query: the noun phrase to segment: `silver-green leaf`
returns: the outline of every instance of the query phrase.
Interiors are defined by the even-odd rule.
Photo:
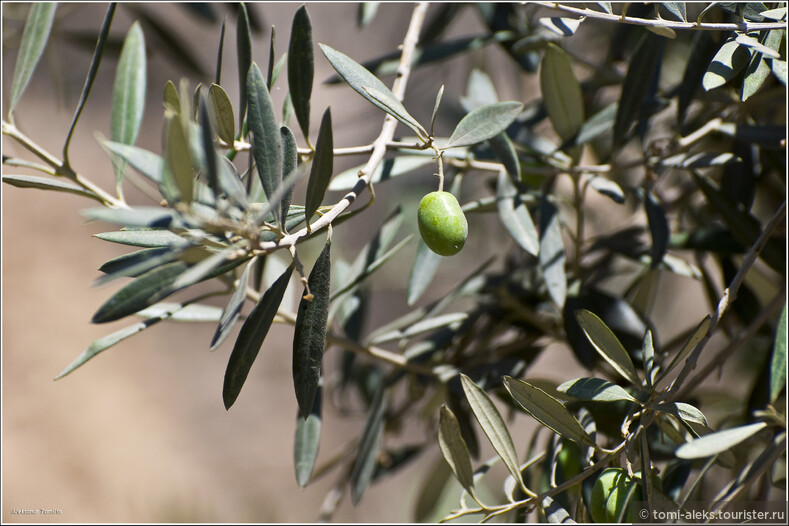
[[[523,104],[516,101],[506,101],[480,106],[463,117],[453,132],[448,141],[442,148],[446,149],[456,147],[470,146],[492,138],[505,130],[516,119],[523,109]]]
[[[708,434],[693,440],[682,445],[676,449],[675,454],[678,458],[688,459],[697,458],[706,458],[726,451],[751,437],[768,426],[763,422],[756,423],[724,430]]]
[[[614,369],[634,386],[640,385],[637,372],[629,355],[613,332],[598,316],[587,310],[582,309],[575,312],[577,321],[593,346],[598,352]]]
[[[456,416],[447,405],[442,405],[440,412],[438,434],[439,445],[444,458],[450,467],[453,473],[464,489],[471,495],[475,495],[473,471],[469,450],[461,434],[460,426]]]
[[[20,44],[11,89],[8,115],[10,119],[17,104],[29,82],[46,45],[54,19],[57,3],[33,3],[30,8]]]
[[[567,141],[578,133],[585,120],[585,114],[581,89],[580,85],[574,73],[570,57],[559,47],[549,42],[546,47],[540,70],[540,83],[543,100],[546,110],[556,132],[563,141]]]
[[[520,193],[505,170],[501,170],[498,175],[497,190],[497,202],[499,214],[502,223],[515,241],[525,250],[536,257],[539,252],[539,241],[538,234],[525,203],[521,200]]]
[[[583,400],[589,400],[601,402],[613,402],[620,401],[637,402],[637,400],[621,387],[615,384],[605,380],[597,378],[581,378],[565,382],[557,387],[557,391],[565,393],[571,397]]]

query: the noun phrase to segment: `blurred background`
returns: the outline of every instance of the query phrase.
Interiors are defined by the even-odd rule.
[[[163,323],[114,347],[61,381],[51,380],[94,340],[131,323],[127,320],[99,326],[89,324],[90,316],[121,284],[91,287],[103,262],[130,250],[91,237],[114,227],[85,221],[78,212],[93,204],[77,196],[2,186],[2,418],[3,522],[313,522],[319,515],[321,504],[337,475],[334,471],[300,491],[294,476],[292,442],[297,411],[291,377],[291,327],[274,326],[236,404],[226,412],[221,399],[223,376],[234,335],[215,353],[207,352],[215,325]],[[227,16],[222,84],[237,106],[238,80],[235,57],[235,12],[231,5],[120,4],[110,33],[118,47],[133,20],[142,19],[148,51],[148,102],[138,145],[159,153],[162,127],[162,91],[167,80],[189,79],[191,87],[213,80],[222,17]],[[50,152],[60,152],[82,87],[107,4],[59,5],[52,36],[39,66],[15,113],[17,126]],[[492,77],[500,98],[527,101],[540,97],[536,75],[522,75],[498,47],[489,46],[413,72],[405,105],[420,122],[428,121],[439,85],[447,85],[436,131],[447,135],[462,115],[458,101],[472,67],[482,68]],[[315,41],[328,44],[361,62],[395,50],[406,32],[412,4],[382,4],[372,22],[363,29],[356,28],[357,4],[309,3]],[[356,509],[346,494],[333,520],[353,522],[411,522],[415,499],[427,475],[440,460],[436,447],[430,454],[369,489]],[[104,58],[70,150],[74,168],[108,190],[114,185],[111,165],[96,136],[108,136],[112,86],[119,47]],[[333,109],[335,147],[369,144],[379,133],[384,115],[343,85],[323,86],[334,71],[316,48],[316,76],[312,104],[313,135],[327,105]],[[420,197],[435,187],[430,169],[379,186],[375,206],[338,231],[333,254],[350,262],[396,205],[404,208],[407,219],[399,238],[416,231],[415,210]],[[655,322],[664,340],[696,324],[706,310],[700,284],[665,274],[661,285],[675,292],[660,295]],[[404,289],[416,246],[412,241],[374,280],[371,328],[406,312]],[[502,251],[494,236],[485,236],[491,217],[472,221],[468,248],[440,273],[424,301],[440,296],[493,252]],[[253,60],[267,66],[271,25],[276,27],[276,58],[287,50],[292,17],[299,4],[250,4],[258,29],[254,34]],[[3,114],[28,5],[3,4]],[[319,465],[361,432],[366,415],[342,416],[325,407]],[[561,382],[585,373],[565,347],[544,351],[529,375]],[[445,37],[475,35],[484,31],[474,9],[464,9]],[[573,40],[579,54],[594,59],[596,33]],[[521,417],[513,427],[519,449],[524,449],[531,424]],[[617,224],[617,211],[602,210],[592,228]],[[15,509],[59,509],[62,514],[25,516],[11,513]],[[3,154],[31,158],[27,153],[3,137]],[[335,161],[335,173],[364,162],[364,157]],[[313,261],[322,240],[306,244],[302,261]],[[280,108],[286,84],[284,73],[272,95]],[[126,197],[132,203],[149,203],[129,186]],[[428,438],[435,430],[419,428],[404,431]],[[609,201],[590,199],[590,206],[609,207]],[[301,289],[293,286],[288,295],[295,302]],[[342,194],[330,193],[326,202],[335,202]],[[303,186],[297,188],[295,202],[303,198]],[[330,349],[326,368],[336,362]],[[484,181],[468,181],[470,189]],[[457,504],[448,499],[446,511]]]

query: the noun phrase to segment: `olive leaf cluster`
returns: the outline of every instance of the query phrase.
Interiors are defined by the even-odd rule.
[[[83,211],[84,217],[118,226],[96,237],[136,248],[101,265],[99,283],[132,278],[98,308],[91,321],[98,324],[135,316],[143,319],[94,342],[56,377],[63,378],[102,352],[163,320],[215,324],[212,351],[237,332],[225,372],[222,397],[227,410],[236,402],[274,322],[293,325],[293,385],[298,407],[294,445],[295,477],[302,488],[330,470],[340,471],[336,490],[348,489],[355,506],[370,485],[439,446],[442,455],[417,495],[416,520],[462,517],[615,522],[632,519],[631,502],[642,501],[648,510],[675,511],[694,500],[718,511],[734,500],[769,501],[786,485],[773,465],[785,461],[786,257],[781,228],[785,217],[786,4],[751,3],[692,6],[681,3],[418,4],[399,50],[363,64],[325,43],[315,43],[307,6],[295,8],[287,51],[278,60],[273,30],[266,61],[253,53],[249,10],[243,4],[237,13],[238,104],[222,86],[223,22],[215,75],[192,88],[186,79],[161,86],[164,126],[160,153],[136,147],[146,98],[146,41],[139,21],[127,30],[116,68],[108,139],[101,139],[113,173],[114,192],[108,192],[77,170],[68,157],[70,141],[99,69],[116,7],[109,4],[75,115],[60,157],[45,151],[14,124],[14,112],[48,41],[57,4],[32,4],[19,47],[2,133],[38,158],[38,162],[3,156],[3,183],[80,195],[101,204]],[[332,234],[359,214],[373,214],[375,193],[388,191],[387,181],[421,171],[436,171],[439,194],[447,180],[454,224],[463,217],[463,240],[444,252],[434,237],[419,240],[406,289],[407,312],[371,329],[366,324],[373,275],[413,240],[411,235],[397,240],[406,218],[398,205],[358,254],[332,253]],[[445,88],[438,85],[430,123],[422,123],[409,112],[404,95],[410,71],[488,47],[507,55],[514,76],[535,76],[540,95],[526,102],[500,100],[490,72],[471,68],[451,135],[435,135]],[[367,146],[336,148],[330,107],[323,109],[317,136],[310,135],[316,60],[325,59],[338,74],[328,84],[341,83],[381,111],[381,134]],[[659,339],[655,298],[671,303],[659,279],[666,274],[702,285],[710,312],[678,337],[664,342]],[[328,399],[342,408],[351,399],[362,402],[367,424],[348,449],[318,465],[323,405]],[[461,250],[452,261],[464,261],[464,277],[441,298],[423,299],[438,272],[465,243],[466,216],[470,225],[494,219],[500,252],[479,259]],[[704,381],[746,352],[759,363],[741,376],[751,395],[722,417],[709,418],[704,401],[720,395]],[[588,377],[546,383],[531,366],[545,349],[557,346],[589,371]],[[609,229],[591,228],[600,212],[589,207],[593,196],[632,221]],[[476,11],[482,30],[477,36],[443,37],[464,10]],[[539,429],[530,439],[512,435],[500,404],[513,419],[533,419]],[[427,431],[425,440],[396,441],[407,421],[419,421]],[[293,275],[305,288],[294,313],[282,302]],[[590,63],[575,43],[586,30],[601,51]],[[302,262],[300,244],[326,235],[316,260]],[[128,203],[122,188],[132,183],[153,200],[146,206]],[[452,474],[462,489],[455,511],[443,508],[441,495],[453,490]],[[357,25],[365,26],[376,17],[377,2],[360,4]],[[502,487],[494,487],[485,477],[499,461],[507,472]],[[335,157],[354,155],[366,161],[335,174]],[[263,277],[278,251],[288,260],[268,282]],[[276,107],[270,95],[275,86],[288,88],[283,107]],[[497,455],[479,463],[483,435]],[[471,177],[483,180],[484,194],[468,195]],[[36,170],[44,176],[6,174],[10,166]],[[322,518],[329,518],[339,502],[329,494]],[[336,377],[324,373],[327,359],[337,359]],[[299,145],[290,122],[295,119],[305,143]],[[328,205],[327,192],[345,192],[340,200]],[[717,348],[708,342],[719,333],[728,343]],[[218,283],[211,291],[193,286],[205,282]],[[396,127],[406,129],[406,138],[395,140]],[[306,194],[293,190],[306,177]],[[188,299],[166,302],[177,291]],[[223,308],[206,301],[226,297]],[[431,212],[439,234],[441,215]],[[610,284],[624,274],[625,287]],[[382,80],[397,73],[391,88]]]

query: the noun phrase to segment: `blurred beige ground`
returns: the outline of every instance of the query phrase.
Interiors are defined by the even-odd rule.
[[[233,337],[214,354],[207,351],[214,325],[160,324],[108,351],[57,383],[51,380],[93,340],[131,323],[127,320],[99,326],[88,323],[96,308],[119,286],[90,287],[104,261],[131,250],[90,237],[112,226],[86,223],[78,212],[92,204],[79,197],[2,186],[2,299],[3,303],[2,368],[3,522],[155,522],[188,521],[312,522],[317,518],[322,499],[335,479],[334,473],[301,491],[294,480],[292,455],[296,408],[291,377],[291,328],[274,327],[236,405],[228,412],[222,407],[221,394],[223,376]],[[45,56],[17,110],[17,125],[49,151],[59,153],[90,61],[90,53],[65,44]],[[383,5],[370,28],[354,30],[355,4],[309,4],[317,42],[326,42],[362,61],[392,50],[404,33],[410,13],[410,5]],[[391,478],[370,488],[358,508],[351,508],[347,494],[335,517],[335,521],[410,522],[416,490],[437,457],[434,451]],[[316,49],[316,79],[312,109],[314,129],[325,106],[333,104],[336,146],[364,145],[376,135],[383,117],[347,88],[320,86],[332,71]],[[111,188],[111,165],[94,138],[94,130],[109,136],[109,104],[115,60],[105,59],[73,144],[71,157],[77,169],[107,188]],[[470,67],[504,59],[499,51],[491,48],[415,74],[407,95],[417,119],[428,119],[436,89],[443,82],[447,84],[446,100],[463,92]],[[199,52],[206,71],[213,71],[219,28],[203,24],[171,4],[148,5]],[[161,92],[165,81],[182,74],[158,52],[149,58],[149,102],[138,145],[158,152],[160,148]],[[405,308],[402,291],[391,290],[404,284],[415,247],[408,247],[382,278],[376,317],[385,321]],[[361,432],[363,418],[348,419],[326,410],[319,463]],[[380,189],[381,202],[366,220],[356,222],[357,231],[340,239],[352,257],[398,200]],[[255,8],[267,26],[276,25],[278,56],[287,48],[291,18],[298,4],[257,4]],[[61,5],[62,27],[96,31],[100,25],[105,5]],[[566,349],[549,350],[533,370],[536,376],[561,380],[584,372],[575,362],[569,368]],[[237,100],[233,18],[228,18],[223,81],[233,101]],[[530,99],[538,96],[534,83],[526,95],[505,74],[498,85],[503,97]],[[3,87],[9,91],[16,51],[3,48]],[[112,32],[122,37],[132,20],[129,10],[119,6]],[[254,59],[264,65],[268,55],[268,30],[255,41]],[[669,311],[665,326],[677,332],[688,324],[681,311]],[[458,32],[478,30],[477,18],[467,9]],[[61,514],[26,516],[12,513],[14,509],[58,509]],[[31,158],[4,137],[3,154]],[[472,256],[466,265],[451,269],[459,277],[479,263]],[[491,242],[480,238],[476,249],[492,250]],[[693,300],[700,289],[684,286],[685,294]],[[436,285],[445,288],[455,280],[450,275]],[[400,186],[401,197],[420,190]],[[129,191],[130,201],[144,202],[141,196]],[[418,184],[433,184],[426,172]],[[58,94],[66,87],[66,101]],[[403,202],[408,211],[417,205]]]

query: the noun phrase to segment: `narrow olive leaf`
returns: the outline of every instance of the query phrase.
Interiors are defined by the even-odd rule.
[[[314,73],[314,64],[312,30],[311,22],[306,5],[301,5],[294,15],[288,52],[288,85],[297,120],[304,136],[309,143],[310,101],[312,92]]]
[[[774,403],[786,384],[786,358],[787,336],[787,306],[786,303],[777,326],[770,364],[769,383],[770,391],[770,403]]]
[[[226,194],[228,198],[243,209],[247,209],[249,204],[245,189],[237,170],[231,160],[224,156],[219,156],[218,174],[219,186],[222,192]]]
[[[322,202],[333,171],[333,139],[331,109],[327,108],[322,117],[320,128],[306,193],[305,212],[308,222]]]
[[[736,36],[735,41],[739,44],[752,49],[770,58],[777,59],[781,58],[780,52],[778,51],[772,46],[761,43],[758,39],[743,33],[741,33]],[[778,30],[773,31],[777,34],[780,40],[782,31]],[[780,41],[775,47],[780,47]],[[773,32],[768,32],[768,36]]]
[[[321,374],[323,353],[326,345],[326,336],[331,284],[331,241],[329,238],[317,259],[308,279],[308,286],[299,304],[294,332],[292,372],[297,401],[303,418],[307,418],[313,405]],[[312,297],[307,297],[308,291]]]
[[[296,139],[292,131],[286,126],[282,126],[280,130],[283,149],[283,165],[282,172],[285,179],[298,168],[298,155]],[[281,213],[283,218],[287,218],[291,203],[293,190],[291,186],[282,197],[281,204]]]
[[[428,287],[436,274],[439,266],[442,260],[441,256],[430,250],[420,237],[413,265],[411,269],[408,286],[407,297],[407,303],[410,307],[417,301]]]
[[[235,124],[233,109],[229,97],[223,88],[217,84],[212,84],[209,89],[209,94],[211,102],[211,113],[218,137],[227,144],[231,146],[234,144]]]
[[[104,323],[117,320],[134,313],[162,299],[174,291],[170,288],[180,274],[187,270],[188,265],[180,260],[163,265],[144,274],[125,286],[117,292],[98,309],[91,319],[92,323]]]
[[[581,378],[565,382],[557,387],[557,391],[565,393],[571,397],[583,400],[589,400],[601,402],[613,402],[620,401],[637,402],[637,400],[621,387],[615,384],[605,380],[597,378]]]
[[[387,181],[392,178],[409,173],[415,170],[428,165],[435,164],[435,160],[431,156],[421,155],[405,155],[385,160],[376,168],[371,178],[371,183],[378,183]],[[350,190],[356,185],[359,179],[359,173],[364,167],[364,165],[359,165],[338,174],[331,180],[328,190],[335,191]]]
[[[563,17],[544,17],[539,19],[539,23],[550,32],[561,37],[565,37],[572,36],[576,32],[580,25],[584,21],[584,17],[579,19]]]
[[[655,406],[654,409],[670,414],[685,422],[691,422],[705,426],[708,426],[707,419],[701,411],[695,407],[689,404],[679,402],[675,403],[661,403]]]
[[[221,84],[221,76],[223,56],[224,41],[226,28],[226,17],[223,17],[217,53],[217,60],[215,74],[215,79],[214,84],[219,85]]]
[[[613,102],[590,117],[584,122],[579,130],[575,140],[576,145],[584,144],[596,139],[609,132],[613,129],[618,109],[618,102]]]
[[[565,254],[561,231],[559,212],[558,208],[545,197],[541,200],[541,231],[539,255],[539,260],[544,280],[550,296],[560,309],[564,307],[567,291],[567,281],[565,271]]]
[[[214,306],[194,303],[185,305],[169,302],[160,302],[134,314],[137,316],[147,319],[155,318],[167,315],[169,320],[181,322],[218,322],[222,313],[222,309]],[[171,315],[167,314],[177,308],[178,310]]]
[[[489,139],[504,131],[516,119],[523,109],[523,104],[516,101],[506,101],[482,106],[474,110],[463,117],[453,132],[448,141],[443,147],[445,149],[473,145]]]
[[[148,248],[167,247],[177,247],[188,243],[184,238],[170,231],[157,229],[149,230],[143,229],[141,230],[131,230],[101,233],[93,235],[98,238],[107,241],[121,244]]]
[[[706,92],[724,85],[734,77],[747,66],[751,55],[747,47],[741,45],[735,40],[736,36],[732,35],[720,48],[707,68],[702,80],[702,87]]]
[[[189,267],[187,270],[178,276],[171,286],[174,289],[181,289],[192,285],[204,279],[210,274],[221,266],[232,257],[237,250],[234,246],[212,254]]]
[[[358,503],[371,480],[376,466],[383,436],[385,423],[384,418],[388,405],[390,389],[382,383],[378,388],[369,409],[366,425],[362,433],[356,460],[350,478],[352,502],[354,506]]]
[[[57,3],[42,3],[31,4],[31,6],[23,32],[17,57],[11,89],[8,114],[10,119],[17,104],[29,82],[46,45],[53,24]]]
[[[261,183],[266,196],[270,201],[275,191],[282,181],[282,145],[278,122],[271,97],[257,65],[253,63],[249,71],[248,80],[249,108],[248,112],[249,130],[253,134],[252,143],[252,149]],[[280,211],[278,207],[274,212],[278,223],[280,222]]]
[[[578,421],[561,402],[544,391],[524,381],[505,376],[504,385],[514,400],[538,421],[564,438],[583,445],[594,447],[594,442]]]
[[[525,250],[536,257],[539,252],[539,242],[537,232],[527,207],[522,201],[518,191],[505,170],[501,170],[498,177],[496,198],[500,218],[503,224],[514,240]]]
[[[521,487],[525,486],[520,472],[517,454],[510,434],[505,423],[497,409],[485,391],[475,384],[468,376],[461,374],[461,383],[467,399],[474,415],[497,453]]]
[[[147,72],[144,36],[139,22],[134,22],[128,32],[121,51],[114,81],[111,120],[111,141],[132,145],[136,142],[144,112]],[[114,163],[117,186],[120,187],[126,163]]]
[[[247,377],[250,369],[258,354],[283,298],[293,270],[292,264],[283,273],[262,296],[243,324],[231,354],[225,374],[223,389],[223,400],[226,410],[234,404]]]
[[[675,456],[678,458],[688,459],[697,458],[706,458],[723,452],[728,450],[751,437],[768,426],[763,422],[756,423],[711,433],[690,441],[678,447],[675,451]]]
[[[378,10],[380,2],[363,2],[358,5],[356,24],[359,29],[366,27],[374,18]]]
[[[686,169],[713,167],[742,162],[741,158],[729,152],[699,152],[692,154],[684,153],[675,155],[664,159],[660,162],[661,166]]]
[[[166,126],[167,130],[167,136],[165,160],[165,168],[172,177],[179,197],[184,202],[188,204],[192,202],[194,189],[194,169],[189,144],[189,138],[187,130],[182,125],[182,117],[172,115],[167,118]]]
[[[435,121],[441,101],[443,96],[444,90],[444,85],[442,84],[437,94],[432,114],[431,115],[430,134],[432,137]]]
[[[707,336],[711,322],[711,318],[708,314],[699,324],[689,337],[679,352],[675,356],[670,363],[660,375],[655,382],[656,384],[663,380],[675,367],[685,360],[701,341]]]
[[[67,166],[69,163],[68,149],[77,123],[80,117],[89,96],[99,68],[106,44],[116,5],[114,2],[109,4],[96,44],[91,62],[76,110],[63,147],[63,157]]]
[[[614,144],[619,145],[625,137],[632,123],[637,119],[644,101],[644,94],[648,92],[654,76],[658,71],[657,66],[661,58],[662,50],[658,37],[648,33],[643,36],[631,58],[620,96],[614,128]]]
[[[210,188],[214,195],[214,198],[218,198],[222,192],[219,185],[218,166],[218,156],[214,146],[214,132],[209,113],[207,100],[204,93],[200,101],[200,112],[202,148],[205,159],[205,173]]]
[[[587,310],[581,309],[575,312],[576,319],[591,343],[601,356],[619,373],[634,386],[640,385],[637,372],[628,353],[611,330],[598,316]]]
[[[661,2],[660,5],[662,5],[666,10],[680,21],[687,22],[687,18],[685,2]]]
[[[700,86],[706,70],[718,50],[716,40],[707,31],[696,31],[693,37],[688,59],[686,63],[682,80],[678,88],[678,103],[677,107],[678,123],[683,124],[689,106],[693,101]]]
[[[545,497],[542,502],[541,507],[546,519],[549,524],[578,524],[571,517],[567,510],[562,505],[555,501],[550,497]]]
[[[522,181],[521,168],[518,156],[513,142],[509,137],[506,132],[502,132],[488,140],[488,143],[495,156],[499,159],[513,180],[518,181]]]
[[[554,129],[562,141],[567,141],[578,133],[585,120],[585,114],[582,94],[580,85],[574,73],[570,57],[559,47],[550,42],[546,47],[540,70],[540,83],[543,102]]]
[[[741,37],[749,40],[748,46],[757,51],[751,55],[751,60],[746,70],[742,88],[741,99],[744,102],[758,91],[770,75],[771,69],[767,59],[768,57],[774,60],[780,59],[780,55],[779,51],[785,30],[773,30],[766,33],[763,39],[763,44],[752,38],[745,35],[740,35],[737,40],[739,43],[743,44]],[[753,42],[759,46],[754,47]]]
[[[453,473],[464,489],[473,496],[475,495],[473,472],[469,450],[462,436],[457,418],[445,403],[440,410],[438,437],[439,445],[444,458],[449,465]]]
[[[129,227],[139,227],[166,228],[172,223],[176,216],[174,211],[160,207],[137,207],[125,209],[112,209],[104,207],[83,209],[81,213],[85,219],[103,221],[118,224]]]
[[[441,498],[448,482],[451,478],[452,473],[451,469],[447,463],[443,458],[437,458],[435,463],[428,467],[425,475],[422,479],[416,492],[417,497],[413,507],[413,521],[420,523],[434,523],[442,516],[439,515],[441,508]]]
[[[140,250],[114,258],[104,263],[98,270],[105,273],[94,281],[93,286],[99,286],[108,283],[120,277],[137,277],[157,267],[176,260],[181,253],[181,250],[168,247],[159,247]]]
[[[239,114],[238,118],[239,130],[243,134],[245,118],[248,102],[248,87],[247,83],[248,73],[252,64],[252,52],[251,37],[248,13],[245,4],[241,2],[237,14],[237,26],[236,37],[240,95]]]
[[[651,391],[653,387],[655,378],[657,371],[654,356],[655,354],[652,334],[651,330],[647,329],[642,342],[642,362],[647,388]]]
[[[294,463],[297,482],[300,488],[306,487],[314,469],[319,449],[322,418],[322,391],[319,387],[309,414],[306,419],[302,419],[301,415],[297,415],[294,445]]]
[[[625,201],[625,195],[623,190],[616,182],[599,175],[591,175],[588,179],[589,184],[594,190],[619,204],[623,204]]]
[[[410,115],[402,104],[397,98],[375,75],[346,55],[324,44],[319,44],[323,53],[337,72],[349,85],[354,90],[378,108],[388,113],[413,130],[422,138],[428,138],[426,130]]]
[[[243,304],[246,298],[247,287],[251,270],[255,264],[262,264],[262,262],[251,261],[245,268],[239,279],[234,292],[223,311],[216,330],[210,344],[210,350],[212,351],[219,347],[230,333],[233,326],[239,318]]]
[[[165,85],[163,97],[163,102],[165,109],[169,110],[176,114],[180,114],[180,110],[181,104],[177,89],[172,81],[169,79]]]
[[[644,205],[652,240],[651,257],[651,268],[656,268],[662,261],[667,250],[670,236],[670,231],[665,212],[654,193],[650,191],[645,193]]]
[[[162,173],[164,162],[160,156],[152,152],[135,146],[109,141],[103,141],[102,145],[108,152],[121,158],[139,173],[158,185],[162,185],[163,179]]]
[[[269,51],[269,57],[267,71],[267,87],[271,92],[274,82],[274,72],[273,72],[275,65],[275,39],[276,33],[274,24],[271,28]]]
[[[2,175],[3,182],[19,188],[34,188],[69,193],[91,198],[103,203],[101,198],[91,192],[87,191],[81,187],[71,183],[63,181],[40,176],[18,175]]]

